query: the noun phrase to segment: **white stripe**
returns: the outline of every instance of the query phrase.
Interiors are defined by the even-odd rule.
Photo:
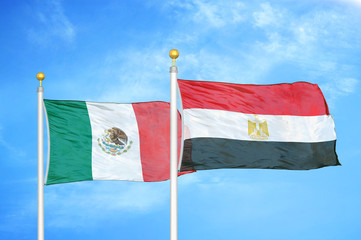
[[[86,102],[92,129],[92,171],[94,180],[118,180],[143,181],[142,166],[140,157],[139,134],[138,127],[134,110],[131,104],[100,103]],[[128,145],[131,140],[132,142],[130,149],[126,152],[119,155],[113,156],[103,151],[98,142],[98,138],[102,138],[106,130],[115,127],[116,127],[124,131],[128,137]]]
[[[315,116],[300,116],[278,115],[258,115],[246,114],[221,110],[197,109],[183,109],[184,117],[184,139],[205,137],[224,138],[239,140],[258,141],[296,142],[318,142],[335,140],[336,136],[333,118],[329,115]],[[266,121],[269,135],[262,139],[255,139],[250,136],[248,131],[249,121],[258,123],[256,129],[260,129],[260,125]]]

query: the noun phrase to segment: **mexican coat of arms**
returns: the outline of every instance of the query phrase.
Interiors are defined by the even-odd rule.
[[[115,127],[111,127],[113,128],[105,129],[104,132],[101,137],[97,139],[99,147],[106,153],[111,155],[114,156],[120,155],[127,152],[130,149],[133,142],[129,141],[128,137],[124,131],[119,128]]]

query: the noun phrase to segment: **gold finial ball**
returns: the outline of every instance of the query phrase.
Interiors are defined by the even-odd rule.
[[[36,78],[40,81],[44,80],[45,78],[45,74],[41,72],[39,72],[36,76]]]
[[[174,49],[172,49],[171,51],[170,49],[169,56],[173,59],[174,59],[178,58],[179,54],[178,50]]]

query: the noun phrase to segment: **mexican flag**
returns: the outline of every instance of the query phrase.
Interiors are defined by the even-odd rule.
[[[170,139],[170,104],[165,102],[151,102],[126,104],[77,101],[44,100],[48,125],[48,135],[49,149],[48,164],[46,176],[46,185],[87,180],[120,180],[154,182],[169,179]],[[179,141],[178,148],[179,153],[181,146],[181,131],[180,116],[178,116],[178,137]]]
[[[336,137],[334,121],[329,112],[327,104],[321,91],[317,85],[305,82],[299,82],[291,84],[257,85],[249,85],[215,82],[178,80],[183,110],[182,116],[184,136],[184,146],[181,167],[181,171],[200,170],[224,168],[250,168],[304,170],[340,165],[335,149],[336,145]]]

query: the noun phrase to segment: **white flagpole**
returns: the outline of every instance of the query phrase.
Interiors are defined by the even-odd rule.
[[[173,49],[169,52],[169,56],[173,59],[173,66],[170,67],[170,73],[171,89],[170,96],[171,94],[170,103],[170,117],[171,121],[170,126],[171,129],[170,134],[170,240],[178,240],[178,215],[177,210],[178,206],[177,201],[177,180],[178,172],[177,149],[177,76],[178,70],[175,64],[175,59],[179,56],[179,52],[175,49]]]
[[[40,81],[40,85],[37,89],[38,97],[38,240],[44,240],[44,171],[44,165],[43,132],[43,94],[44,90],[41,84],[45,77],[44,73],[39,72],[36,77]]]

